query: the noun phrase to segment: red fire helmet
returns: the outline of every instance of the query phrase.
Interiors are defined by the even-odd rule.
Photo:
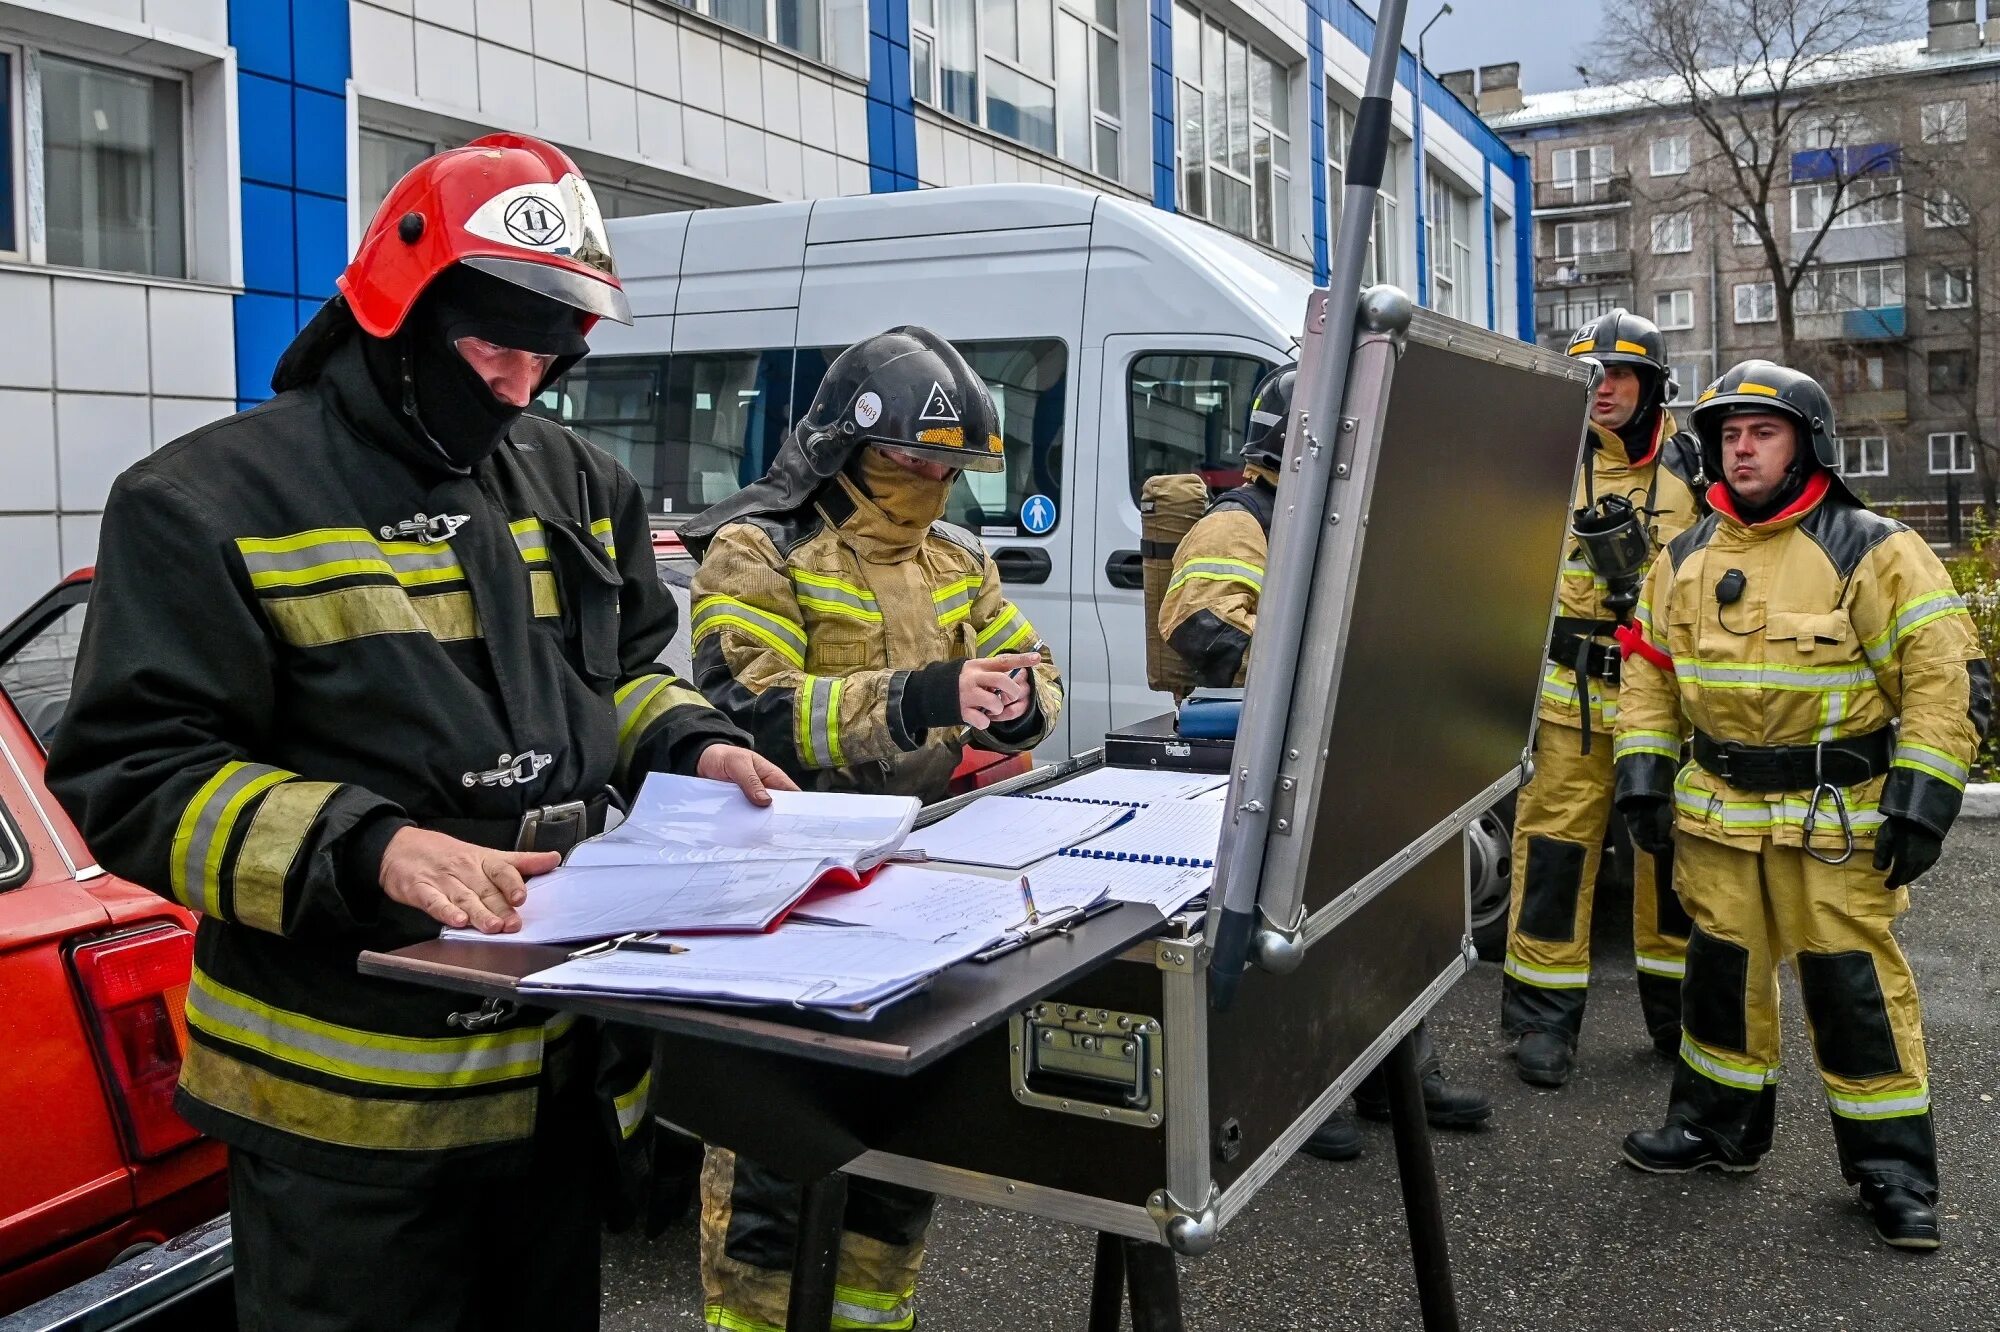
[[[359,325],[373,337],[393,336],[427,285],[449,265],[460,262],[582,311],[584,332],[601,316],[629,325],[632,321],[594,196],[573,161],[557,147],[530,136],[498,132],[430,157],[413,168],[393,187],[374,216],[355,255],[337,283]]]

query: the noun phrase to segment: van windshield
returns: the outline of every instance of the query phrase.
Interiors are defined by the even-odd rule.
[[[701,511],[762,476],[796,418],[807,410],[831,360],[842,348],[728,350],[588,358],[542,394],[529,409],[561,422],[612,454],[635,475],[654,520],[669,523]],[[986,535],[1013,536],[1026,529],[1044,533],[1060,511],[1061,454],[1068,394],[1066,347],[1058,338],[956,343],[992,392],[1006,445],[1007,469],[1000,473],[962,473],[947,512],[947,519]],[[1037,495],[1049,502],[1034,507],[1032,528],[1022,528],[1022,509]]]

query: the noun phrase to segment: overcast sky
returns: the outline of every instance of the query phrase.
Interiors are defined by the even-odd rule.
[[[1590,53],[1602,16],[1619,14],[1620,6],[1600,0],[1453,0],[1453,13],[1438,20],[1425,44],[1426,64],[1435,73],[1515,61],[1522,63],[1522,87],[1532,93],[1579,87],[1574,66],[1591,63]],[[1442,0],[1409,0],[1405,45],[1414,51],[1418,30],[1437,13]],[[1901,34],[1885,34],[1883,40],[1922,33],[1920,18]],[[1363,8],[1374,12],[1374,0],[1361,0]]]

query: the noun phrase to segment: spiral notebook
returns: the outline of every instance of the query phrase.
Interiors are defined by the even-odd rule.
[[[1058,853],[1070,857],[1204,868],[1214,868],[1225,805],[1185,800],[1153,804],[1135,813],[1133,817],[1104,834]]]
[[[1153,804],[1195,798],[1227,785],[1227,773],[1192,773],[1177,771],[1106,767],[1098,768],[1030,796],[1035,799],[1081,803],[1145,807]]]

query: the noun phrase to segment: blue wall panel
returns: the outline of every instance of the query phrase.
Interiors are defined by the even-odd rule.
[[[909,16],[907,0],[869,0],[869,77],[867,93],[868,144],[871,193],[919,189],[909,42]]]
[[[344,0],[230,0],[230,39],[239,56],[239,148],[244,177],[241,194],[245,294],[235,300],[237,396],[245,405],[268,397],[271,369],[306,318],[334,292],[333,281],[346,261],[347,240],[345,87],[350,65],[347,5]]]
[[[1177,209],[1176,154],[1178,131],[1173,63],[1172,0],[1150,0],[1148,21],[1149,51],[1151,61],[1153,194],[1155,206],[1168,211]]]
[[[1314,282],[1323,286],[1329,282],[1330,273],[1329,205],[1325,164],[1328,160],[1325,118],[1325,69],[1323,36],[1324,0],[1309,0],[1307,21],[1309,114],[1311,229]]]

